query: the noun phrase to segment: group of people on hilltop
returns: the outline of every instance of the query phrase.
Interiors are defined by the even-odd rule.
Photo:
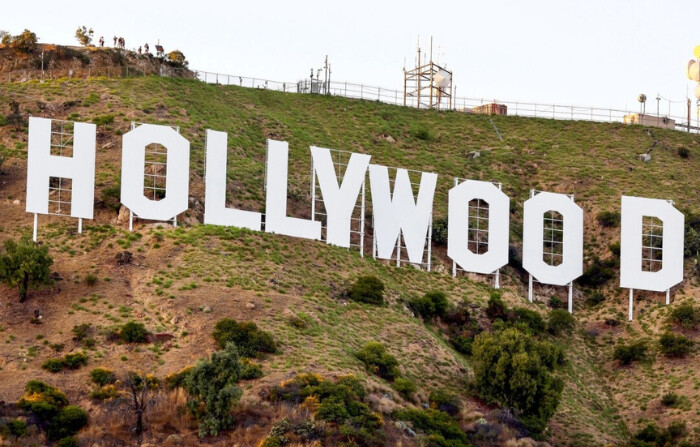
[[[113,38],[114,46],[116,48],[125,49],[125,39],[122,37],[117,38],[116,34]]]
[[[145,43],[143,47],[143,53],[145,54],[149,54],[149,47],[148,43]],[[142,48],[140,45],[138,48],[138,54],[142,54]]]

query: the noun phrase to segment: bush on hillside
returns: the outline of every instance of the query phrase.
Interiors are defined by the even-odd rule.
[[[105,368],[96,368],[89,372],[92,382],[99,386],[103,386],[115,383],[117,379],[113,371]]]
[[[209,359],[200,360],[187,376],[184,383],[188,396],[187,406],[192,414],[199,422],[199,434],[202,438],[208,435],[216,436],[219,432],[233,426],[234,420],[231,410],[241,397],[242,391],[237,384],[241,377],[241,365],[236,346],[232,343],[228,343],[223,350],[214,352]]]
[[[689,353],[693,345],[693,341],[682,335],[677,335],[667,332],[660,337],[659,342],[661,353],[668,357],[684,357]]]
[[[392,388],[398,392],[405,399],[409,399],[417,391],[417,387],[416,382],[412,380],[407,378],[397,377],[392,384]]]
[[[458,396],[448,391],[440,389],[430,393],[429,399],[430,407],[437,410],[445,412],[454,417],[459,413],[461,405]]]
[[[540,314],[533,310],[525,308],[515,308],[512,310],[513,322],[520,325],[528,329],[532,334],[536,335],[544,332],[546,326],[544,320]]]
[[[440,317],[445,315],[449,303],[447,297],[443,292],[437,291],[431,291],[420,297],[411,299],[408,304],[412,311],[414,312],[425,320],[428,320],[436,316]]]
[[[57,415],[51,422],[47,430],[47,438],[50,440],[57,440],[75,435],[80,429],[87,425],[88,419],[88,415],[81,407],[70,405],[61,409]]]
[[[237,322],[235,319],[225,318],[216,323],[214,331],[212,335],[216,341],[219,348],[222,349],[229,343],[235,344],[239,354],[243,357],[254,357],[264,353],[272,353],[276,352],[277,348],[273,338],[270,334],[258,328],[256,324],[251,322]]]
[[[411,423],[414,430],[425,433],[427,442],[426,446],[445,447],[467,447],[470,445],[466,435],[457,422],[448,413],[433,409],[403,409],[392,412],[392,418],[401,421],[407,421]]]
[[[621,221],[621,216],[620,212],[614,211],[602,211],[597,214],[596,219],[601,226],[608,228],[615,228],[619,226]]]
[[[639,361],[645,359],[647,354],[648,348],[644,341],[639,341],[628,344],[620,344],[614,348],[613,359],[619,361],[621,365],[628,365],[635,361]]]
[[[354,301],[377,305],[382,305],[384,302],[384,284],[378,277],[371,275],[360,276],[351,287],[347,291],[349,298]]]
[[[119,332],[119,336],[121,340],[127,343],[143,343],[147,341],[147,337],[149,333],[146,329],[143,323],[133,321],[129,321],[121,327]]]
[[[12,38],[11,46],[23,52],[27,53],[31,53],[36,49],[38,38],[36,34],[27,29],[25,29],[22,33]]]
[[[508,309],[504,302],[502,301],[500,292],[494,290],[491,294],[487,304],[486,314],[489,319],[493,321],[497,319],[507,320],[507,315]]]
[[[582,276],[577,279],[577,282],[583,286],[595,288],[603,285],[610,280],[615,277],[615,273],[614,269],[617,265],[616,261],[611,259],[609,260],[601,260],[597,257],[594,257]]]
[[[431,240],[437,246],[447,246],[448,230],[448,217],[440,217],[433,220]]]
[[[553,374],[558,363],[563,361],[563,353],[550,343],[538,341],[529,334],[514,328],[507,328],[501,331],[493,333],[483,333],[477,336],[474,343],[472,360],[474,367],[474,388],[482,398],[489,402],[495,402],[506,408],[513,408],[517,416],[530,431],[541,432],[559,404],[564,383]]]
[[[371,372],[376,375],[387,380],[392,381],[399,376],[398,366],[398,362],[395,357],[388,353],[384,345],[378,342],[369,342],[363,346],[360,350],[356,352],[355,357],[364,363],[366,368]]]
[[[700,323],[700,310],[696,309],[691,303],[687,303],[679,306],[672,310],[670,318],[672,322],[678,324],[686,329],[695,329]]]
[[[554,309],[550,311],[547,326],[547,331],[557,337],[563,333],[571,333],[575,326],[576,322],[575,318],[566,310],[560,309]]]

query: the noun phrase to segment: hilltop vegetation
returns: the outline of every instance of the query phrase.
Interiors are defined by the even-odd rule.
[[[39,239],[52,257],[53,284],[30,289],[25,303],[18,303],[16,287],[0,285],[4,303],[0,316],[1,400],[18,402],[28,380],[37,379],[65,393],[65,401],[89,409],[88,425],[77,433],[77,442],[133,442],[137,415],[143,416],[142,442],[161,445],[176,431],[182,443],[196,444],[201,431],[213,445],[310,445],[315,441],[330,445],[502,445],[514,438],[534,437],[517,445],[541,442],[570,446],[676,444],[700,441],[700,380],[698,376],[698,278],[694,263],[698,247],[687,244],[686,280],[673,290],[671,307],[664,306],[664,294],[636,292],[635,321],[626,322],[626,292],[616,288],[619,260],[619,201],[621,194],[673,200],[686,215],[688,233],[699,231],[700,137],[679,132],[625,125],[492,116],[504,140],[500,140],[487,116],[408,109],[373,102],[210,85],[189,80],[146,77],[118,80],[100,79],[0,84],[1,240],[17,240],[31,228],[32,216],[24,212],[28,115],[98,123],[95,221],[85,222],[83,235],[72,218],[40,217]],[[238,229],[200,225],[203,211],[205,129],[228,131],[228,205],[264,212],[265,138],[290,142],[290,214],[309,217],[309,145],[371,154],[373,163],[439,173],[434,220],[446,216],[447,192],[456,177],[500,182],[511,199],[511,264],[501,272],[501,293],[492,293],[492,278],[476,275],[452,276],[444,246],[434,247],[431,273],[371,259],[368,239],[363,258],[358,253],[315,242]],[[190,207],[174,228],[168,223],[137,222],[133,234],[119,214],[121,138],[133,121],[174,125],[191,142]],[[527,302],[527,279],[519,263],[523,204],[532,189],[573,194],[585,213],[585,277],[575,285],[574,320],[567,319],[565,288],[536,286],[534,303]],[[232,377],[220,379],[233,407],[212,407],[207,377],[216,362],[234,364]],[[19,436],[26,414],[5,414],[5,439],[46,439],[31,427]],[[515,366],[489,376],[489,363],[505,351]],[[520,368],[532,388],[517,388],[525,379],[509,382],[508,371]],[[648,164],[637,159],[657,141]],[[371,206],[366,221],[371,235]],[[241,346],[228,351],[229,340]]]

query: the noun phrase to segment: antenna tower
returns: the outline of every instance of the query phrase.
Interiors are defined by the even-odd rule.
[[[443,108],[452,109],[452,103],[453,86],[452,81],[452,72],[441,66],[433,62],[433,44],[431,36],[430,45],[430,60],[426,63],[424,54],[421,62],[421,53],[420,42],[417,51],[416,65],[414,69],[408,70],[404,69],[404,106],[409,105],[409,98],[416,98],[416,103],[418,108],[440,109]]]

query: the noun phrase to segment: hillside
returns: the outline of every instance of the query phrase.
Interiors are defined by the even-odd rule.
[[[302,410],[268,403],[263,396],[275,385],[305,371],[332,378],[352,373],[365,383],[372,409],[384,415],[389,445],[419,445],[390,421],[391,409],[407,406],[420,408],[432,391],[445,388],[460,397],[462,429],[474,430],[480,417],[496,421],[496,407],[479,400],[467,385],[472,373],[471,359],[457,352],[447,340],[445,325],[421,322],[403,303],[430,290],[445,291],[453,305],[465,300],[478,325],[487,331],[493,325],[483,313],[491,292],[490,279],[476,274],[453,277],[444,247],[434,248],[432,273],[372,260],[368,248],[365,255],[315,242],[243,230],[202,225],[205,129],[229,132],[229,205],[264,212],[265,139],[287,140],[290,148],[290,211],[297,216],[309,217],[309,145],[371,154],[373,163],[439,173],[434,217],[446,216],[447,194],[454,177],[499,181],[512,202],[511,243],[517,253],[522,237],[522,205],[532,189],[573,194],[585,213],[585,260],[588,267],[598,259],[613,259],[609,245],[619,240],[619,228],[604,228],[596,218],[600,211],[619,211],[621,194],[672,200],[688,216],[699,214],[700,136],[673,131],[621,125],[416,110],[363,101],[211,85],[184,79],[141,77],[0,84],[0,115],[10,115],[9,103],[15,100],[25,121],[28,115],[98,123],[96,217],[79,236],[74,219],[40,216],[39,240],[50,248],[57,279],[53,286],[31,290],[28,301],[18,304],[16,290],[2,284],[0,367],[0,401],[17,402],[28,379],[38,379],[57,386],[90,412],[90,423],[77,438],[86,444],[118,445],[117,439],[129,440],[129,414],[90,398],[89,370],[101,366],[119,373],[136,369],[165,378],[217,350],[211,334],[217,321],[225,317],[253,322],[274,336],[280,352],[259,359],[265,376],[245,384],[235,429],[206,441],[214,445],[258,445],[276,421]],[[664,294],[636,292],[635,321],[626,322],[627,291],[619,289],[615,277],[599,287],[605,301],[593,306],[587,300],[594,291],[576,285],[574,313],[578,325],[571,335],[547,338],[566,350],[568,361],[560,371],[565,383],[562,400],[542,442],[569,446],[622,445],[651,420],[664,428],[674,421],[685,421],[690,442],[700,443],[700,365],[696,348],[687,358],[670,359],[658,353],[657,338],[668,326],[669,312],[684,303],[700,304],[697,273],[693,259],[687,259],[683,284],[673,290],[671,307],[664,306]],[[173,125],[191,142],[190,207],[175,229],[166,223],[137,222],[133,234],[110,201],[120,176],[121,138],[133,122]],[[0,181],[0,242],[31,230],[32,216],[25,211],[27,128],[5,122],[0,127],[0,154],[4,159]],[[149,413],[144,443],[159,445],[172,433],[181,433],[187,446],[197,442],[196,423],[177,415],[184,398],[180,391],[163,395]],[[402,373],[419,385],[414,400],[403,399],[387,382],[369,373],[353,354],[368,341],[381,341],[398,360]],[[536,287],[535,304],[527,304],[527,279],[514,264],[503,271],[503,300],[510,306],[526,307],[546,316],[551,296],[566,297],[565,288]],[[96,346],[86,349],[89,366],[53,374],[40,367],[46,359],[58,356],[50,346],[63,343],[63,354],[84,349],[71,330],[81,322],[94,325]],[[381,307],[347,301],[343,293],[359,275],[374,274],[386,284],[388,305]],[[108,331],[131,320],[143,322],[150,331],[175,336],[170,340],[140,345],[110,341]],[[617,343],[644,338],[651,348],[647,360],[622,367],[611,357]],[[661,396],[672,391],[683,397],[675,408],[660,404]],[[134,255],[131,263],[120,266],[115,258],[126,249]],[[643,163],[637,156],[653,147],[651,162]],[[697,330],[682,330],[691,340],[700,341]],[[37,308],[42,317],[38,325],[31,322]],[[689,158],[679,156],[680,147],[689,150]],[[467,155],[476,149],[482,156],[472,159]],[[500,141],[490,119],[504,138]]]

